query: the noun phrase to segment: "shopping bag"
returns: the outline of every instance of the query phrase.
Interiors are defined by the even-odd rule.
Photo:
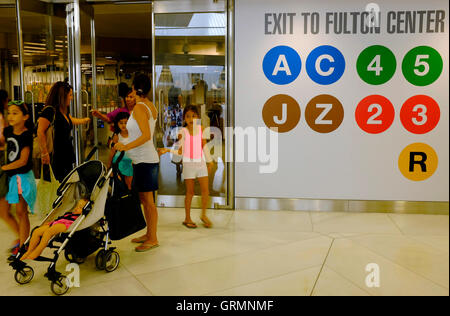
[[[107,199],[105,207],[105,216],[108,222],[109,232],[109,236],[111,240],[120,240],[133,234],[145,228],[146,224],[142,211],[141,204],[138,192],[129,189],[123,177],[118,169],[118,165],[123,157],[122,153],[113,166],[113,191],[111,196]]]
[[[55,200],[57,196],[56,192],[60,184],[56,179],[54,175],[50,164],[49,166],[48,164],[50,177],[50,181],[45,180],[44,177],[43,165],[41,165],[41,170],[40,179],[37,188],[37,203],[38,209],[41,214],[46,214],[52,210],[52,205]]]

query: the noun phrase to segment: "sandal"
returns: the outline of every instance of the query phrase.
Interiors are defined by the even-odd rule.
[[[190,229],[194,229],[198,227],[197,226],[195,223],[191,222],[183,222],[182,224],[188,228]]]
[[[159,244],[153,244],[143,243],[143,244],[135,248],[135,251],[138,252],[145,252],[155,248],[159,247]]]
[[[206,216],[203,216],[200,218],[203,223],[204,227],[207,228],[212,228],[213,224],[212,223]]]
[[[147,236],[141,236],[143,237],[139,237],[134,239],[133,238],[131,242],[134,243],[144,243],[148,240]]]

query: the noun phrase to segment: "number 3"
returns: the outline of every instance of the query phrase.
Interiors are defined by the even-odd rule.
[[[427,107],[421,104],[414,105],[413,112],[419,112],[418,115],[421,119],[420,121],[415,117],[412,118],[413,123],[416,125],[420,126],[426,124],[428,118],[426,115],[427,111]]]

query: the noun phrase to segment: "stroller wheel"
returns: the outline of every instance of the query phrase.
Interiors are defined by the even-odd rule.
[[[105,268],[105,257],[106,251],[103,249],[99,251],[96,256],[95,261],[96,268],[99,270],[104,270]]]
[[[59,296],[63,295],[67,293],[69,289],[69,287],[67,284],[67,278],[64,276],[60,276],[58,280],[56,281],[52,281],[51,286],[51,290],[55,295]]]
[[[85,259],[86,258],[82,258],[78,257],[67,251],[67,248],[64,253],[66,260],[70,262],[71,263],[75,263],[80,264],[84,263]]]
[[[21,285],[29,283],[33,279],[34,275],[34,271],[31,267],[27,266],[26,266],[21,270],[17,270],[15,273],[14,277],[17,283],[21,284]]]
[[[105,255],[104,265],[106,273],[107,272],[112,272],[117,269],[118,266],[120,261],[120,257],[118,253],[115,251],[107,251]]]

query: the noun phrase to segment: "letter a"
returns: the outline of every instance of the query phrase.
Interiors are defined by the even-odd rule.
[[[278,59],[272,75],[275,76],[279,75],[278,74],[278,72],[282,71],[286,72],[286,75],[290,76],[292,75],[290,69],[285,55],[280,55]]]

